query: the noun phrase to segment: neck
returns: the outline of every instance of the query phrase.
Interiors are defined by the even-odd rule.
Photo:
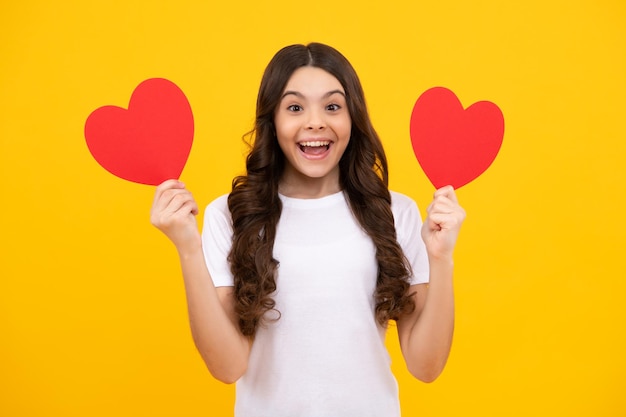
[[[341,191],[339,180],[339,173],[337,169],[336,173],[319,178],[314,178],[305,176],[298,173],[290,172],[286,170],[283,175],[279,184],[279,191],[282,195],[293,198],[310,199],[319,198],[334,194]]]

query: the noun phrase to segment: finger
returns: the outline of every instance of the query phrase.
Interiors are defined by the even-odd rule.
[[[151,212],[151,221],[155,226],[171,224],[176,219],[181,219],[191,214],[195,216],[198,212],[198,208],[196,203],[191,194],[185,190],[177,190],[180,191],[184,191],[176,194],[171,199],[167,200],[167,204],[164,203],[168,195],[164,194],[163,198],[153,208]]]
[[[176,193],[172,193],[171,197],[167,203],[164,207],[163,211],[167,213],[175,213],[181,210],[185,205],[190,204],[195,205],[195,201],[190,193],[186,190],[176,190],[175,189]],[[170,194],[165,194],[163,198],[166,199]]]
[[[465,216],[463,210],[454,210],[450,212],[435,212],[430,215],[430,219],[439,223],[444,222],[453,223],[462,222]]]
[[[183,211],[190,213],[195,216],[199,213],[199,209],[197,203],[192,199],[184,203],[180,210]]]
[[[155,196],[154,201],[156,201],[160,199],[164,192],[171,189],[184,189],[185,185],[181,181],[174,179],[169,179],[158,185],[155,192]]]
[[[172,200],[168,208],[171,212],[182,212],[186,214],[190,213],[195,215],[199,212],[197,204],[191,193],[187,192],[176,195]]]
[[[179,186],[175,185],[176,188],[169,188],[162,190],[158,196],[155,196],[155,202],[153,203],[153,207],[159,210],[163,210],[167,208],[171,203],[173,199],[180,195],[187,195],[191,196],[191,193],[187,189],[183,188],[179,188]]]
[[[153,206],[151,210],[151,217],[154,223],[160,223],[167,222],[167,219],[177,214],[176,212],[188,201],[195,203],[191,194],[186,190],[167,190]]]
[[[438,218],[438,215],[433,215],[435,216],[430,216],[426,219],[425,224],[425,225],[428,229],[429,230],[433,230],[437,231],[441,230],[441,226],[440,225],[441,219]]]
[[[438,189],[434,194],[434,198],[436,198],[440,196],[442,196],[446,197],[455,203],[459,203],[454,189],[451,185],[447,185]]]
[[[456,204],[446,197],[442,196],[438,196],[432,201],[427,210],[428,214],[430,215],[434,213],[450,213],[454,211],[458,204]]]

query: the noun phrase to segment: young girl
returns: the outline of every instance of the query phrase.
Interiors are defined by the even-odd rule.
[[[452,253],[464,215],[451,186],[436,191],[423,226],[415,203],[405,196],[388,190],[387,161],[379,138],[371,124],[359,79],[349,62],[334,48],[315,43],[289,46],[279,51],[266,68],[258,96],[253,145],[247,159],[247,174],[234,179],[231,193],[212,202],[206,209],[202,236],[194,219],[199,210],[190,192],[177,180],[168,180],[157,188],[150,221],[170,238],[178,250],[185,284],[191,328],[195,344],[213,377],[227,383],[237,382],[235,416],[282,416],[399,416],[398,388],[384,342],[388,320],[396,320],[402,353],[409,371],[418,379],[428,382],[435,380],[446,363],[452,340],[454,316]]]

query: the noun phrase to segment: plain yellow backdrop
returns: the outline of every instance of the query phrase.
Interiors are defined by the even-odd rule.
[[[457,192],[468,213],[456,254],[457,329],[451,358],[441,379],[427,385],[412,379],[404,369],[392,327],[388,340],[405,416],[626,416],[623,375],[626,370],[624,241],[626,188],[626,4],[622,1],[558,1],[342,2],[90,1],[5,1],[0,8],[0,235],[0,416],[231,416],[235,389],[212,380],[194,349],[187,322],[183,287],[174,247],[148,223],[153,188],[122,181],[102,169],[89,154],[83,135],[84,119],[96,108],[109,103],[125,107],[136,84],[150,77],[164,77],[176,82],[188,96],[196,118],[195,144],[182,177],[202,206],[229,189],[232,176],[241,173],[245,148],[240,138],[251,126],[257,89],[264,66],[275,52],[286,44],[319,41],[334,45],[350,59],[362,79],[371,115],[389,154],[392,188],[413,197],[424,210],[434,192],[412,154],[408,122],[414,102],[425,89],[440,85],[454,90],[465,106],[482,99],[498,103],[505,116],[505,140],[498,157],[487,173]]]

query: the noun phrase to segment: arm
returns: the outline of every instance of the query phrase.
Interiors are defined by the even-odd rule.
[[[416,307],[414,311],[399,318],[397,322],[401,349],[408,368],[412,375],[425,382],[432,382],[440,375],[447,361],[452,343],[454,323],[453,264],[452,256],[461,224],[465,217],[465,212],[459,205],[452,187],[444,187],[435,193],[434,199],[428,209],[428,216],[422,228],[422,237],[426,246],[430,268],[430,277],[429,284],[414,285],[409,290],[412,295]]]
[[[195,218],[198,212],[198,208],[191,194],[179,181],[169,180],[157,187],[151,214],[151,222],[167,236],[175,245],[179,255],[186,293],[190,326],[195,344],[210,372],[216,379],[228,383],[235,382],[246,371],[250,349],[250,340],[240,333],[234,308],[233,287],[215,287],[205,263],[200,235]]]

